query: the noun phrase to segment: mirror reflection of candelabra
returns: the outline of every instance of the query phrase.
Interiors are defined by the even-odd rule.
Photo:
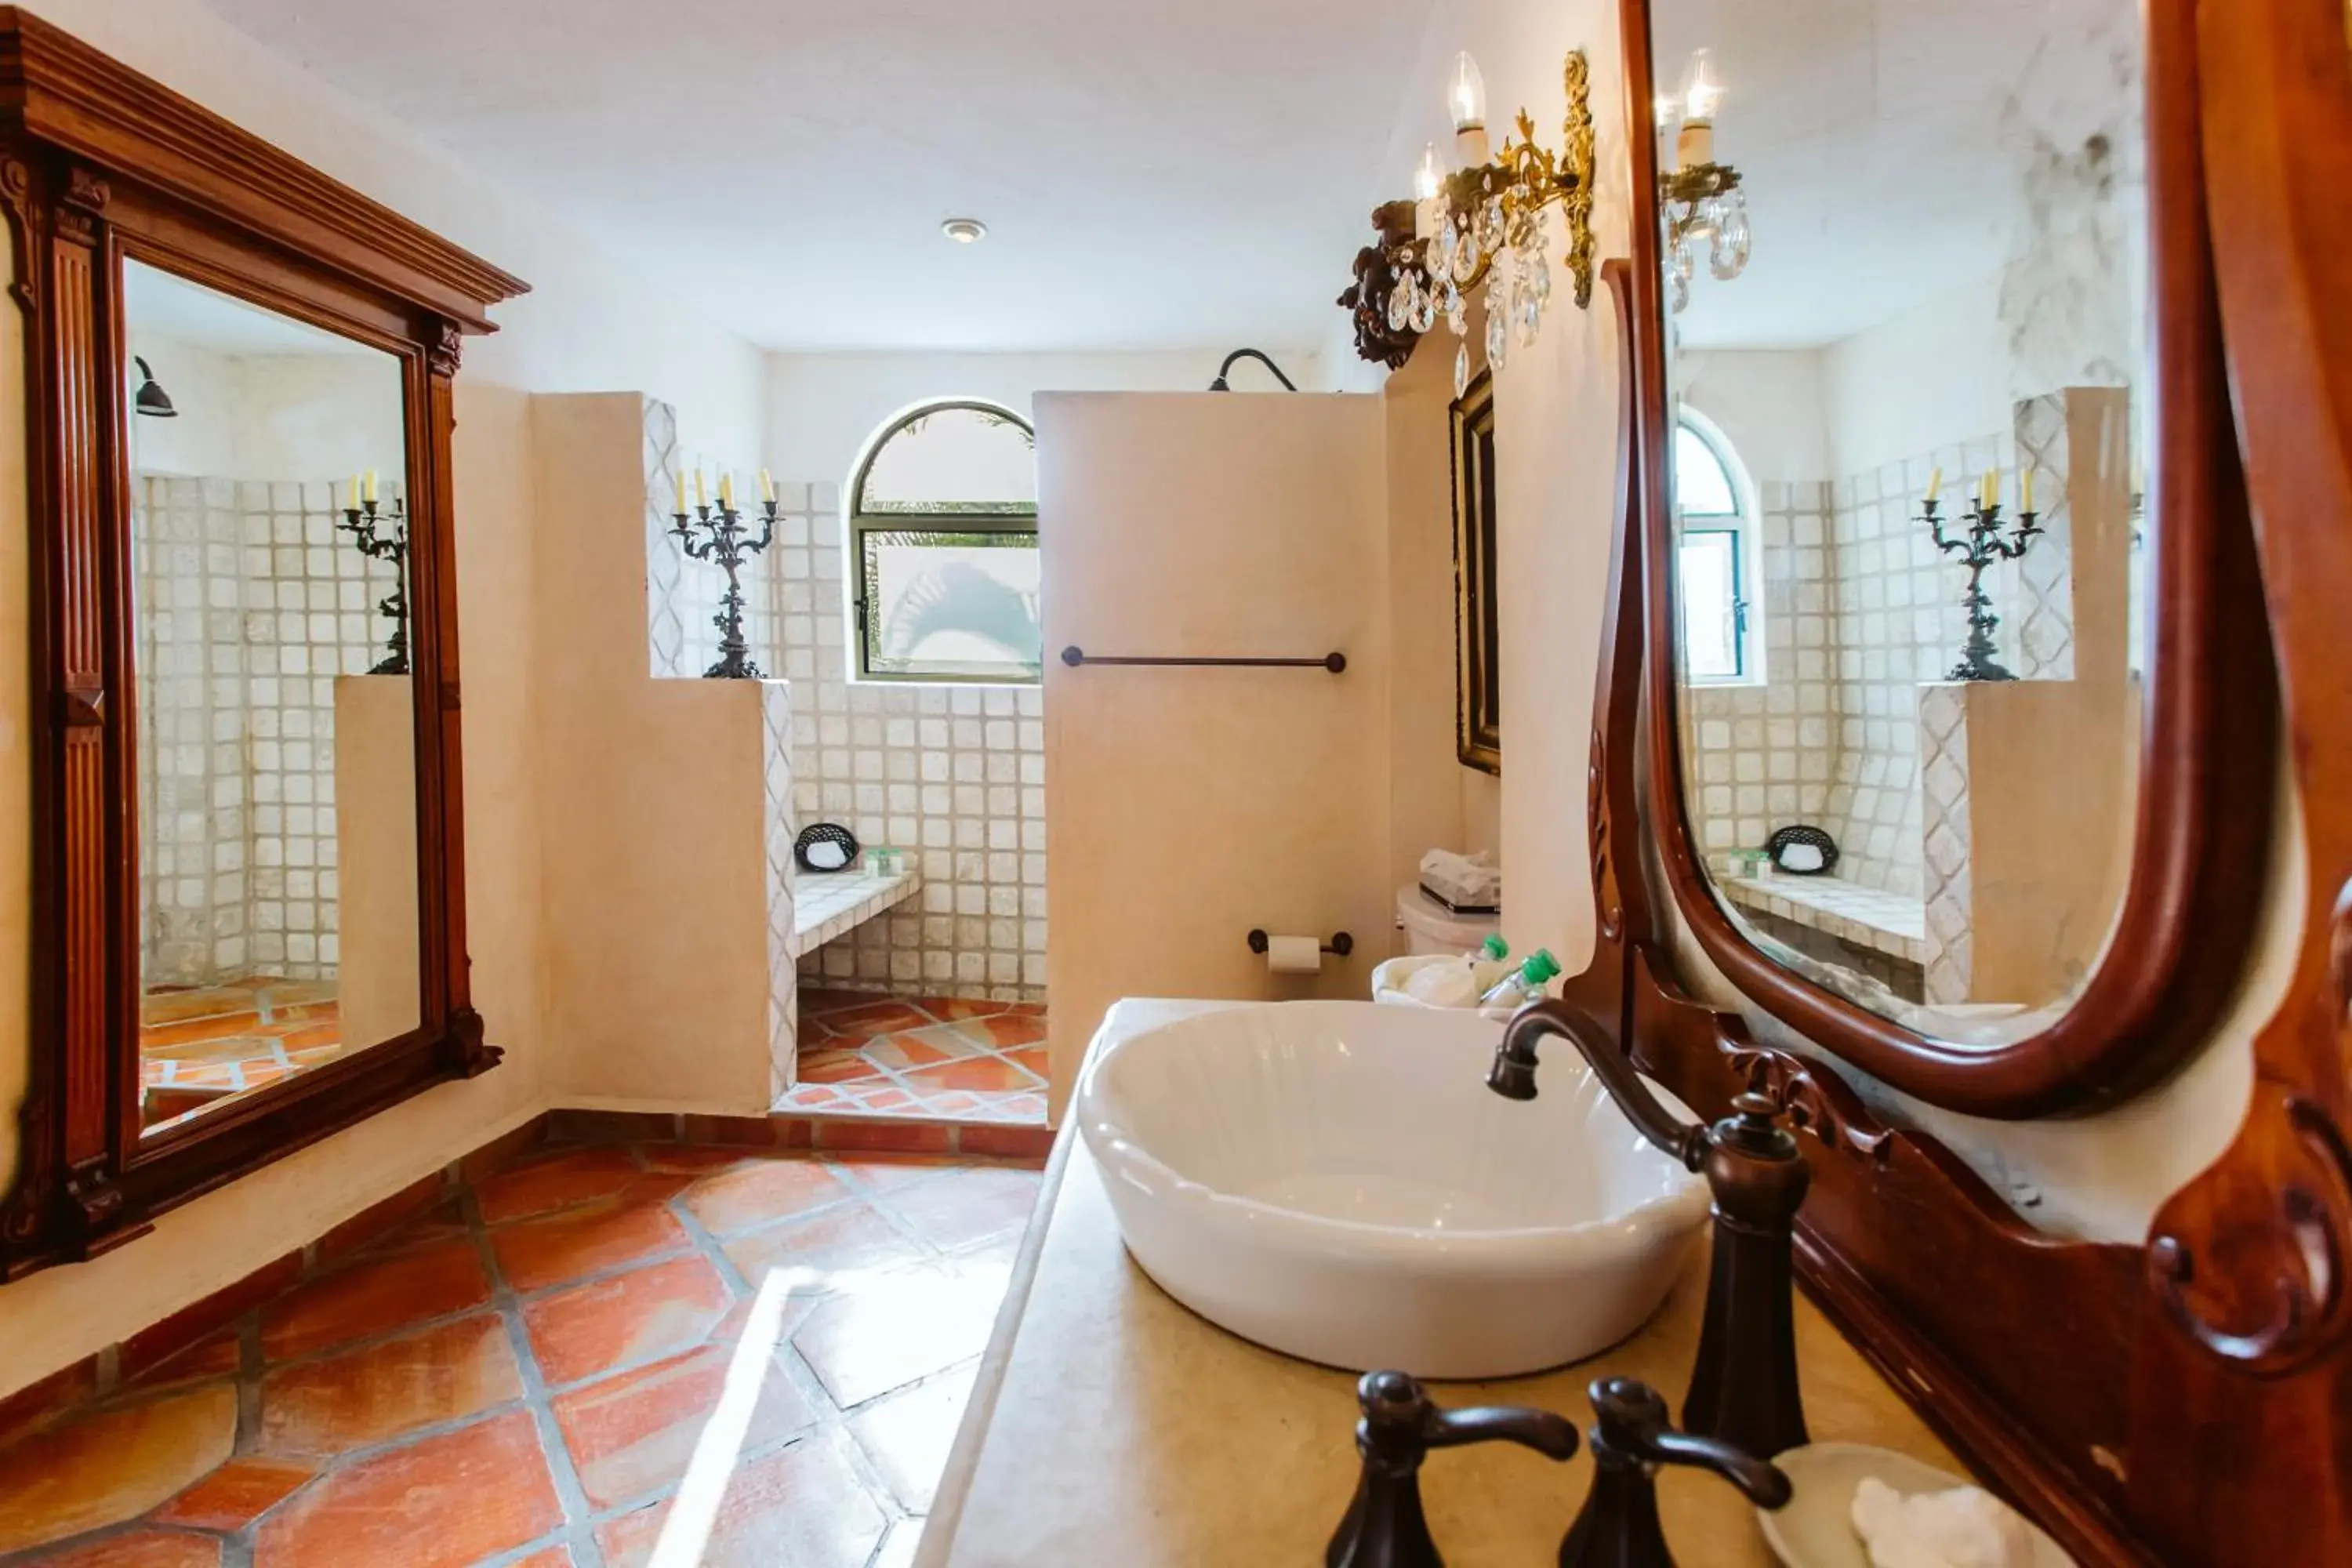
[[[1955,682],[2014,680],[2018,678],[1999,661],[1992,634],[2000,623],[1982,585],[1983,572],[1997,562],[2021,560],[2042,533],[2033,504],[2034,473],[2030,468],[2021,472],[2019,518],[2004,537],[1998,469],[1984,474],[1977,495],[1961,521],[1966,527],[1963,537],[1948,536],[1938,510],[1942,469],[1932,471],[1921,515],[1937,546],[1947,553],[1958,555],[1969,573],[1963,600],[1970,630],[1960,658],[1945,679]]]
[[[677,507],[671,530],[690,559],[715,562],[726,574],[727,589],[712,625],[720,632],[720,658],[705,671],[705,679],[762,679],[762,672],[751,658],[743,629],[744,599],[739,571],[750,557],[765,551],[772,542],[778,509],[773,484],[767,469],[759,472],[762,514],[758,536],[752,536],[735,506],[732,476],[721,473],[718,488],[719,504],[712,508],[705,477],[698,466],[692,470],[695,504],[690,512],[687,504],[687,470],[682,463],[677,480]]]
[[[377,610],[392,623],[385,657],[368,671],[375,675],[406,675],[410,673],[406,588],[409,538],[408,521],[403,502],[395,497],[387,510],[379,511],[378,473],[373,469],[352,478],[350,494],[353,504],[344,510],[344,521],[336,526],[352,536],[355,546],[364,557],[391,562],[396,577],[393,593],[378,602]]]

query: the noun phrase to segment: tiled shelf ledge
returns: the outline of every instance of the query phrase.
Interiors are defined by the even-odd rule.
[[[887,875],[863,870],[853,873],[805,874],[793,886],[794,930],[790,952],[795,960],[912,897],[920,889],[920,874],[911,868]]]
[[[1924,900],[1862,886],[1832,877],[1778,878],[1766,882],[1727,878],[1717,883],[1727,899],[1867,948],[1914,963],[1924,963],[1927,947]]]

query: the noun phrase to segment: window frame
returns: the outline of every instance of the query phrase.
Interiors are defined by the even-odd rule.
[[[878,550],[883,542],[938,547],[1041,548],[1035,502],[934,502],[866,510],[865,493],[874,465],[889,444],[922,420],[941,413],[969,411],[1015,427],[1034,451],[1035,432],[1030,421],[1010,407],[975,397],[930,399],[900,411],[870,437],[852,474],[845,500],[847,594],[853,683],[1032,687],[1043,684],[1043,635],[1036,666],[1005,666],[1024,673],[898,670],[881,668],[880,628],[871,609],[880,592]]]
[[[1759,519],[1756,491],[1746,467],[1727,437],[1712,420],[1685,404],[1677,408],[1674,430],[1669,432],[1669,450],[1675,434],[1686,430],[1719,468],[1735,510],[1685,513],[1680,502],[1679,463],[1669,463],[1675,544],[1676,602],[1676,664],[1685,680],[1692,685],[1716,688],[1764,685],[1767,679],[1760,617],[1754,613],[1759,604],[1761,553],[1757,535]],[[1685,542],[1696,534],[1728,534],[1732,561],[1734,675],[1694,675],[1688,667],[1688,642],[1683,629],[1687,617],[1679,590],[1681,551]]]

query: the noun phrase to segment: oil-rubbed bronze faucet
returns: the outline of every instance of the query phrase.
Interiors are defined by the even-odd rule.
[[[1356,1443],[1363,1462],[1360,1483],[1347,1513],[1326,1551],[1326,1568],[1444,1568],[1425,1521],[1417,1474],[1429,1449],[1499,1440],[1519,1443],[1559,1462],[1573,1457],[1579,1440],[1575,1426],[1556,1414],[1525,1407],[1488,1407],[1444,1411],[1434,1405],[1416,1380],[1399,1371],[1368,1373],[1357,1384],[1361,1416],[1356,1426]]]
[[[1573,1042],[1629,1120],[1652,1142],[1707,1180],[1713,1195],[1714,1239],[1711,1272],[1701,1341],[1683,1412],[1688,1431],[1767,1458],[1808,1442],[1796,1367],[1793,1306],[1792,1226],[1811,1178],[1797,1141],[1779,1124],[1774,1101],[1752,1091],[1734,1098],[1734,1115],[1710,1126],[1680,1121],[1653,1096],[1627,1057],[1589,1015],[1572,1005],[1554,1000],[1529,1003],[1507,1026],[1487,1083],[1496,1092],[1521,1101],[1536,1098],[1537,1039],[1551,1034]]]
[[[1661,1529],[1654,1481],[1656,1468],[1670,1464],[1708,1468],[1732,1483],[1759,1507],[1777,1510],[1791,1499],[1791,1483],[1780,1468],[1726,1442],[1672,1431],[1664,1399],[1644,1383],[1621,1378],[1594,1381],[1588,1392],[1599,1420],[1589,1436],[1596,1472],[1586,1502],[1566,1536],[1559,1558],[1559,1568],[1675,1568]]]

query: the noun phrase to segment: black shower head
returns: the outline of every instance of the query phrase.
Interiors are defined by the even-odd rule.
[[[136,413],[142,416],[163,418],[177,417],[177,411],[169,396],[155,380],[144,357],[134,356],[134,362],[142,376],[142,382],[134,395],[134,408]]]

